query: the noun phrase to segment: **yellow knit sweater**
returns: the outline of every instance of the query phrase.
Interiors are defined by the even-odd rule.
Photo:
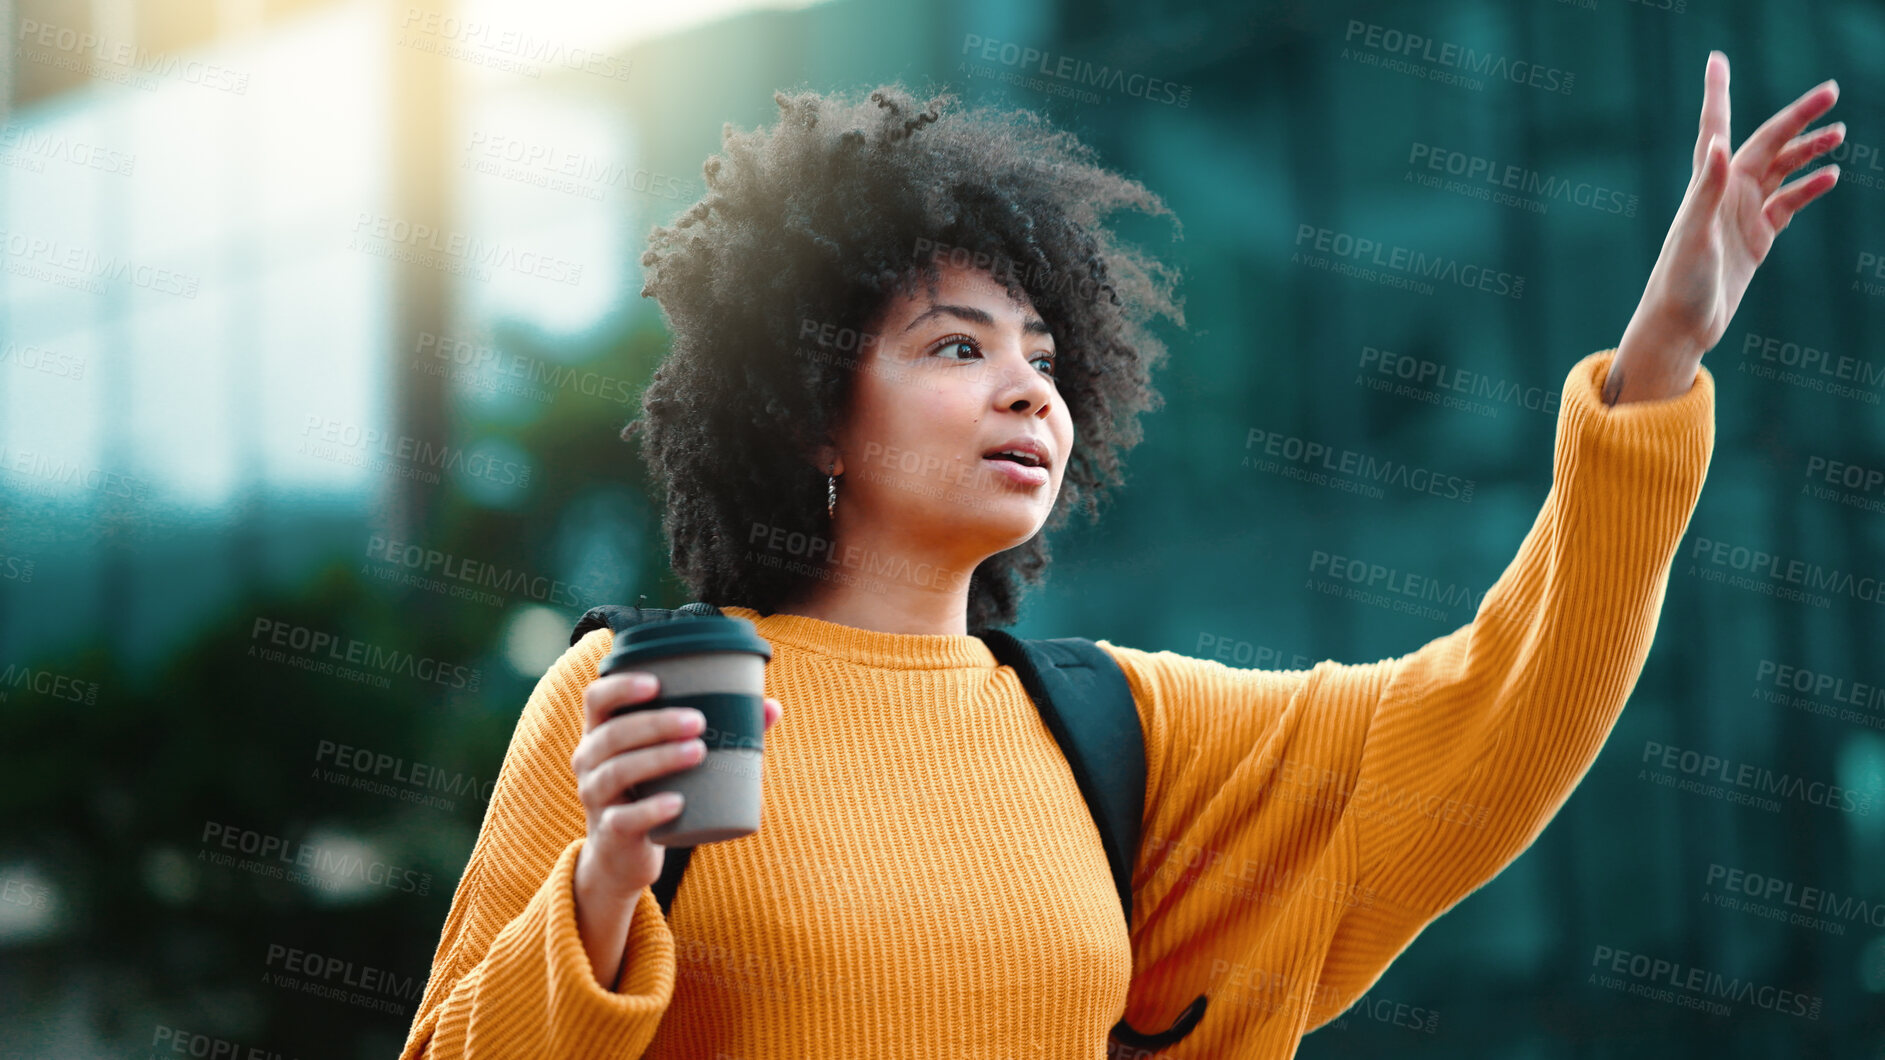
[[[1211,999],[1200,1025],[1160,1056],[1280,1059],[1363,994],[1427,924],[1493,877],[1533,842],[1588,769],[1626,702],[1652,643],[1671,566],[1713,453],[1713,379],[1705,368],[1683,396],[1605,407],[1600,392],[1614,349],[1587,355],[1568,372],[1557,423],[1553,481],[1534,523],[1470,624],[1401,657],[1356,666],[1325,660],[1306,670],[1264,671],[1099,642],[1126,670],[1144,730],[1149,788],[1128,934],[1096,828],[1066,763],[1016,676],[972,636],[891,634],[734,606],[774,648],[765,687],[785,711],[766,738],[763,825],[754,836],[697,848],[668,922],[648,889],[639,894],[619,994],[596,983],[574,924],[572,869],[586,829],[568,760],[582,731],[581,693],[613,639],[600,628],[566,651],[529,696],[443,932],[403,1057],[738,1060],[931,1058],[1097,1060],[1122,1013],[1140,1031],[1163,1030],[1197,994]]]

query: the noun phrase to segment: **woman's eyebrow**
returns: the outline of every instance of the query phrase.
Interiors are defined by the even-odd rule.
[[[995,324],[992,315],[976,307],[946,304],[931,304],[927,310],[912,320],[905,328],[905,332],[912,330],[929,318],[941,314],[950,314],[969,322],[989,326]],[[1023,323],[1023,333],[1032,334],[1051,335],[1051,330],[1045,322],[1037,317],[1031,317]]]

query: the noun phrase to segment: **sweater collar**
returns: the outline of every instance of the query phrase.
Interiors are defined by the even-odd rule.
[[[754,622],[758,634],[770,642],[865,666],[901,670],[958,668],[991,669],[998,665],[993,654],[981,639],[973,635],[907,634],[883,632],[840,624],[807,616],[778,612],[763,616],[752,608],[722,605],[722,612]]]

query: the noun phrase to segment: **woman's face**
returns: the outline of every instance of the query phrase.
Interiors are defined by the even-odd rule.
[[[1051,513],[1074,441],[1073,420],[1053,381],[1056,342],[1029,302],[1015,303],[1002,285],[983,270],[944,266],[935,295],[924,289],[894,298],[861,346],[851,408],[836,438],[840,472],[837,522],[845,536],[870,548],[916,545],[971,568],[989,555],[1020,545],[1036,533]],[[995,456],[1000,450],[1031,447],[1033,456]]]

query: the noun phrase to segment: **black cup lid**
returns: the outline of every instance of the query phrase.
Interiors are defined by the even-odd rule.
[[[731,615],[703,615],[675,618],[636,625],[616,636],[605,670],[632,666],[646,660],[671,656],[717,652],[750,652],[770,661],[771,651],[769,643],[757,634],[756,628],[750,620]]]

